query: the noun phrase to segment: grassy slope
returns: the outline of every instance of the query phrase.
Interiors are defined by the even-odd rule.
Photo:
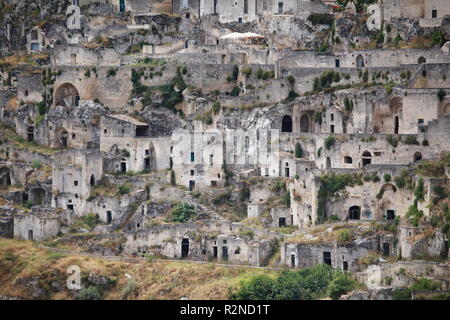
[[[105,299],[119,299],[128,281],[124,273],[130,274],[138,285],[137,296],[128,296],[132,299],[178,299],[187,296],[191,299],[227,299],[229,289],[238,287],[240,281],[256,274],[266,274],[273,275],[274,271],[255,269],[221,267],[210,264],[192,264],[180,262],[140,262],[132,263],[77,256],[60,256],[37,247],[31,242],[6,239],[0,239],[0,295],[21,297],[27,299],[32,298],[30,290],[16,282],[18,279],[39,276],[39,288],[46,288],[48,295],[44,298],[55,299],[72,299],[70,293],[65,289],[59,292],[51,287],[52,281],[64,286],[67,277],[66,270],[69,265],[79,265],[82,272],[82,277],[91,273],[98,274],[116,280],[116,285],[105,294]],[[82,281],[82,286],[87,283]]]

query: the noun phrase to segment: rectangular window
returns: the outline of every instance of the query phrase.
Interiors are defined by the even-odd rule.
[[[432,18],[437,18],[437,15],[438,13],[436,9],[433,9],[432,12]]]
[[[78,186],[78,181],[76,180],[74,180],[74,186]]]
[[[338,68],[340,67],[340,60],[339,59],[335,59],[335,67]]]
[[[248,0],[244,0],[244,14],[248,14]]]
[[[278,14],[282,14],[283,12],[283,2],[279,2],[278,5]]]
[[[191,162],[194,162],[195,160],[195,153],[193,152],[191,152],[190,156]]]

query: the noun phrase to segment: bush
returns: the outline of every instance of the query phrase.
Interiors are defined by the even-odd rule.
[[[415,136],[407,136],[404,141],[405,144],[412,145],[419,145],[419,143],[416,138]]]
[[[335,272],[329,265],[323,264],[319,264],[312,267],[306,268],[299,270],[284,270],[274,279],[265,275],[254,276],[249,280],[242,283],[240,288],[237,292],[230,294],[230,299],[241,300],[311,300],[323,298],[328,294],[336,300],[340,295],[352,290],[355,286],[356,282],[352,280],[346,275],[341,272]]]
[[[123,186],[119,186],[118,189],[118,194],[123,195],[128,194],[130,191],[130,187],[125,185],[121,185]]]
[[[393,135],[388,135],[386,138],[387,142],[392,146],[395,148],[398,146],[398,139],[392,136]]]
[[[342,242],[347,242],[351,241],[352,237],[352,231],[349,229],[342,229],[338,230],[338,242],[344,243]]]
[[[32,162],[32,166],[33,168],[38,170],[39,169],[42,167],[42,163],[38,160],[35,160]]]
[[[335,141],[334,137],[330,136],[328,136],[324,141],[324,145],[327,150],[330,150],[333,145],[334,145]]]
[[[196,214],[196,211],[195,211],[193,206],[187,203],[178,203],[171,211],[171,219],[174,223],[175,222],[183,223],[187,221]]]
[[[244,74],[246,77],[247,79],[252,73],[252,69],[250,68],[245,68],[241,70],[242,74]]]
[[[391,180],[391,175],[387,173],[383,176],[385,182],[390,182]]]
[[[274,71],[265,71],[261,69],[258,69],[256,76],[257,76],[257,79],[262,80],[266,80],[270,78],[274,78],[275,74]]]
[[[316,13],[314,14],[310,14],[307,19],[314,25],[327,25],[331,27],[333,23],[334,19],[333,15],[329,14],[321,13]]]
[[[214,102],[212,106],[212,111],[215,115],[216,114],[220,111],[221,107],[221,106],[220,102]]]
[[[298,158],[302,158],[303,156],[303,151],[301,146],[300,143],[296,143],[295,146],[295,157]]]
[[[230,96],[239,96],[240,90],[241,89],[237,86],[234,86],[230,93]]]
[[[241,287],[238,292],[230,295],[230,299],[237,300],[268,300],[273,294],[273,289],[275,282],[273,279],[265,275],[259,275],[255,276],[248,281],[242,283]]]
[[[103,295],[100,289],[99,289],[95,286],[92,285],[88,287],[81,290],[80,291],[77,296],[77,299],[80,300],[101,300],[103,299]]]
[[[87,215],[82,218],[84,224],[90,228],[88,229],[93,229],[100,221],[99,215],[98,214],[88,213]]]
[[[340,271],[330,283],[328,287],[327,293],[333,300],[337,300],[340,296],[355,289],[356,285],[356,281],[350,278],[347,274],[341,272]]]

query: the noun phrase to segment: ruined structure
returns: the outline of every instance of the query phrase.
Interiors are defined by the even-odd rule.
[[[229,262],[234,264],[302,268],[323,262],[343,271],[356,272],[362,281],[379,281],[389,268],[364,264],[369,256],[403,259],[440,259],[448,262],[449,247],[450,101],[450,8],[446,0],[386,0],[363,8],[362,14],[323,0],[246,1],[172,0],[45,1],[27,6],[27,0],[11,7],[5,0],[0,10],[0,97],[0,236],[38,241],[53,239],[104,253],[140,257],[148,255],[178,259]],[[23,21],[25,12],[31,17]]]

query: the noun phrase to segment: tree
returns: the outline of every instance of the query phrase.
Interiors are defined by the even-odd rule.
[[[298,158],[302,158],[303,156],[303,151],[301,146],[300,143],[296,143],[295,146],[295,157]]]
[[[357,12],[359,13],[363,12],[365,6],[367,6],[376,2],[376,0],[337,0],[337,3],[342,6],[345,7],[346,7],[349,2],[351,2],[355,5],[356,9]]]
[[[340,296],[354,289],[356,285],[356,282],[347,275],[345,273],[339,272],[329,284],[328,289],[328,294],[333,300],[337,300]]]

